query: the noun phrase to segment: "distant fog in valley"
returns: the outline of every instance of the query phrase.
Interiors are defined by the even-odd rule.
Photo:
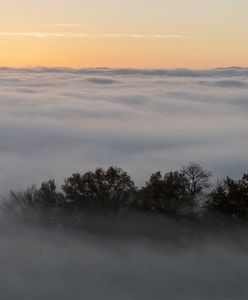
[[[177,169],[193,160],[200,163],[217,177],[229,175],[235,177],[247,171],[248,127],[247,113],[248,109],[248,69],[237,68],[208,70],[204,71],[179,70],[86,69],[48,68],[20,69],[0,68],[0,190],[3,194],[10,189],[23,188],[33,183],[39,183],[46,178],[55,178],[59,185],[65,177],[74,172],[112,165],[117,165],[127,170],[138,184],[143,184],[148,175],[159,169],[163,171]]]

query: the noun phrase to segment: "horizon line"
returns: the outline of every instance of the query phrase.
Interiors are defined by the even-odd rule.
[[[248,69],[248,64],[247,66],[233,65],[228,66],[228,65],[224,66],[208,67],[199,68],[181,67],[177,67],[171,68],[163,67],[159,68],[155,67],[136,67],[128,66],[126,67],[122,66],[118,67],[104,66],[93,66],[95,67],[90,66],[86,66],[78,67],[62,65],[60,66],[32,65],[14,66],[10,66],[0,65],[0,70],[9,69],[14,69],[18,70],[27,69],[33,70],[31,69],[45,69],[49,70],[53,69],[58,70],[62,69],[73,70],[135,70],[140,71],[138,70],[157,71],[167,71],[180,70],[201,71],[217,70],[238,69]]]

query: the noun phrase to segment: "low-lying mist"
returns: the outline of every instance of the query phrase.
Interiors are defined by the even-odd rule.
[[[166,217],[162,217],[132,213],[128,217],[104,218],[93,216],[85,216],[85,222],[80,229],[65,229],[60,227],[49,229],[41,225],[31,226],[26,226],[5,215],[1,219],[0,261],[1,267],[0,277],[1,299],[25,300],[42,299],[90,299],[129,299],[176,299],[195,300],[202,299],[216,300],[225,299],[247,299],[248,291],[246,282],[248,274],[248,251],[247,228],[239,226],[214,229],[207,226],[194,226],[186,221],[177,221]]]

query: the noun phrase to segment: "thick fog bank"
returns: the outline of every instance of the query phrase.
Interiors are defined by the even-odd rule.
[[[248,130],[247,110],[248,74],[247,69],[238,68],[218,69],[202,71],[186,70],[77,69],[61,68],[48,68],[20,69],[0,68],[0,192],[5,193],[10,189],[24,188],[33,183],[38,183],[53,176],[60,185],[65,177],[76,171],[86,170],[101,166],[117,165],[128,170],[138,184],[143,184],[148,175],[159,169],[164,170],[177,169],[193,160],[199,162],[217,176],[238,176],[247,171],[247,153],[248,143],[246,137]]]
[[[89,300],[103,299],[148,300],[152,299],[195,300],[203,299],[210,300],[232,299],[240,300],[247,299],[248,295],[247,285],[248,267],[248,249],[247,228],[237,228],[233,230],[226,230],[212,231],[206,228],[203,230],[191,227],[183,222],[179,223],[169,219],[142,218],[136,216],[132,219],[127,218],[123,226],[124,219],[120,223],[114,219],[108,224],[102,220],[96,218],[92,220],[101,231],[97,232],[85,230],[46,229],[42,227],[26,227],[14,222],[9,223],[1,219],[0,260],[1,267],[0,280],[1,298],[15,300],[43,299],[50,300],[58,299]],[[155,231],[159,231],[159,235],[154,236]],[[134,232],[136,227],[136,232],[133,236],[130,232]]]

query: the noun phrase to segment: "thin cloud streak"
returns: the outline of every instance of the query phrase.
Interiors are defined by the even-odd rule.
[[[51,24],[47,23],[42,23],[44,24],[34,24],[34,26],[42,26],[46,27],[50,26],[53,27],[51,26],[56,27],[66,27],[73,28],[86,27],[90,27],[82,24],[70,23],[54,23],[56,24],[49,23]]]
[[[159,34],[147,35],[136,33],[130,33],[124,34],[114,33],[92,34],[83,33],[59,32],[0,32],[0,36],[5,37],[22,37],[43,38],[126,38],[147,39],[173,39],[173,38],[177,39],[184,38],[184,36],[178,35],[161,35]],[[72,27],[77,24],[66,24]],[[62,23],[61,26],[63,25]]]
[[[57,38],[66,37],[78,37],[82,38],[85,37],[89,37],[89,35],[81,33],[75,33],[77,34],[69,33],[64,33],[54,32],[50,33],[46,32],[0,32],[0,36],[7,37],[23,37],[42,38],[49,38],[53,37]]]

